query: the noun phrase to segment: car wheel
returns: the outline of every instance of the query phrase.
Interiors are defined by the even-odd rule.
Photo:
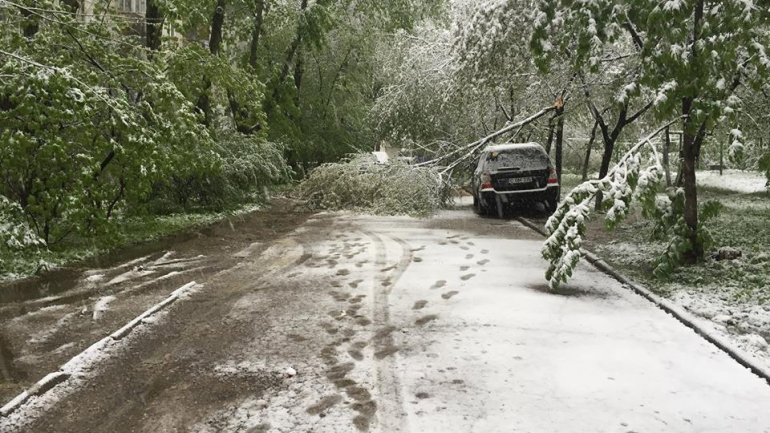
[[[480,200],[479,207],[479,215],[487,217],[494,215],[495,212],[493,208],[495,204],[490,204],[484,205]]]
[[[499,196],[496,196],[496,205],[495,207],[497,216],[501,219],[503,219],[505,215],[505,208]]]
[[[548,215],[552,215],[556,210],[558,206],[558,198],[554,197],[555,198],[550,198],[546,200],[545,205],[546,203],[546,211]]]
[[[479,200],[477,196],[473,196],[473,208],[474,212],[478,215],[483,215],[483,210],[481,207]]]

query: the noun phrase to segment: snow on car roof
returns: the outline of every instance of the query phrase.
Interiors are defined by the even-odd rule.
[[[483,151],[490,152],[498,152],[507,150],[529,148],[538,148],[544,151],[544,149],[540,144],[533,142],[526,143],[508,143],[492,145],[487,146]]]

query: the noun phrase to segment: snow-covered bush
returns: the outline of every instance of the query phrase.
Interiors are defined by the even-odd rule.
[[[19,205],[12,202],[2,195],[0,195],[0,249],[17,250],[32,246],[43,246],[45,243],[30,228],[24,219],[23,215],[23,211]]]
[[[376,164],[371,154],[358,154],[343,162],[325,164],[315,169],[300,185],[298,191],[301,198],[305,199],[311,208],[334,210],[348,209],[370,212],[377,214],[404,214],[418,216],[427,216],[448,205],[451,200],[449,182],[435,169],[415,166],[396,160],[386,164]]]

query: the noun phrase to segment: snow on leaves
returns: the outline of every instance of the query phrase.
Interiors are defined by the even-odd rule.
[[[634,201],[638,202],[645,208],[656,207],[655,192],[662,178],[662,168],[657,150],[651,140],[663,129],[660,129],[639,142],[627,152],[605,178],[585,182],[571,191],[548,220],[545,227],[549,236],[544,243],[540,254],[550,263],[545,275],[551,288],[555,289],[569,280],[584,253],[581,248],[586,231],[586,223],[593,209],[593,200],[601,191],[607,199],[603,203],[607,210],[605,218],[608,227],[613,228],[626,218]],[[644,157],[649,154],[649,161],[643,165]]]
[[[15,250],[33,246],[45,246],[44,241],[37,236],[29,227],[23,219],[23,211],[19,205],[10,201],[4,196],[0,195],[0,244],[10,249]]]

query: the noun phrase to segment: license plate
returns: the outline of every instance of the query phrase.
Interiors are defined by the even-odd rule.
[[[529,183],[533,180],[532,179],[531,177],[524,177],[520,178],[511,178],[507,179],[507,184],[511,185],[518,184]]]

